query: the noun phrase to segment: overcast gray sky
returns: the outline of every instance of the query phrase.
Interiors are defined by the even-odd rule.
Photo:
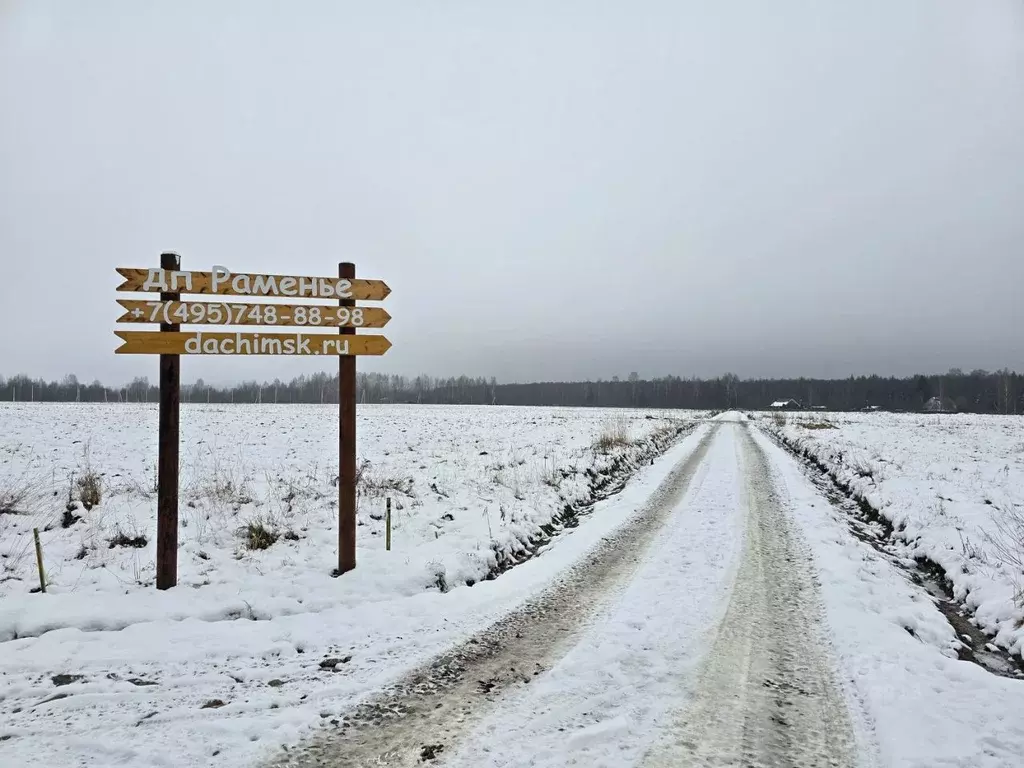
[[[187,268],[330,276],[340,260],[354,260],[360,275],[389,282],[392,349],[384,359],[361,358],[362,370],[495,376],[504,381],[626,375],[821,375],[1024,366],[1024,2],[1020,0],[725,0],[645,2],[416,1],[330,2],[0,2],[0,372],[118,381],[158,373],[155,357],[114,356],[115,266],[155,266],[161,250],[178,250]],[[325,365],[322,359],[192,357],[182,362],[184,380],[293,376]]]

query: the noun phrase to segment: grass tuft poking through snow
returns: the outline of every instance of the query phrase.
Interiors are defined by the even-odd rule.
[[[596,451],[606,454],[617,448],[623,447],[630,444],[630,421],[620,416],[610,418],[593,444]]]
[[[375,468],[369,460],[364,460],[360,465],[357,475],[357,493],[368,498],[379,498],[397,494],[409,497],[414,497],[414,478],[410,476]]]
[[[26,515],[33,514],[45,492],[42,480],[38,477],[38,473],[26,468],[16,473],[6,471],[0,474],[0,516],[7,515]]]
[[[93,471],[89,471],[76,478],[76,483],[78,491],[78,497],[82,505],[86,511],[92,510],[95,506],[99,505],[102,499],[102,482],[100,476]]]
[[[248,522],[241,530],[246,549],[253,551],[265,550],[271,547],[278,539],[280,535],[277,531],[267,525],[264,520],[258,518]]]
[[[1008,570],[1012,577],[1015,590],[1014,599],[1017,606],[1024,609],[1024,510],[1018,504],[1005,509],[997,509],[988,501],[988,506],[993,506],[994,524],[994,531],[984,533],[985,539],[996,563]],[[964,543],[965,554],[981,559],[985,553],[967,539]],[[1024,628],[1024,614],[1018,620],[1018,628]]]

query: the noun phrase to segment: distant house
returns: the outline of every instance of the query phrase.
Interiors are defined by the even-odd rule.
[[[930,413],[952,413],[956,412],[956,404],[949,398],[932,397],[924,403],[923,411]]]
[[[790,399],[772,402],[769,406],[769,410],[786,410],[791,411],[802,410],[802,405],[796,400]]]

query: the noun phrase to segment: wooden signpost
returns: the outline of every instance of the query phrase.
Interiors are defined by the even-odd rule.
[[[233,273],[223,266],[215,266],[208,272],[182,271],[178,254],[164,253],[158,269],[116,268],[123,280],[117,292],[160,292],[159,300],[118,299],[123,312],[117,323],[160,323],[160,331],[115,330],[122,343],[116,354],[156,354],[160,356],[160,387],[156,588],[165,590],[177,584],[180,363],[181,355],[333,355],[339,358],[339,522],[338,574],[355,569],[356,510],[356,379],[355,356],[385,354],[392,344],[382,335],[356,335],[357,328],[383,328],[391,316],[381,307],[356,307],[356,301],[381,301],[391,293],[384,281],[356,279],[353,263],[339,263],[337,278]],[[337,304],[181,300],[181,293],[283,299],[337,299]],[[206,330],[180,331],[180,325],[249,326],[245,331]],[[301,332],[287,333],[261,330],[280,326],[301,328]],[[337,334],[316,331],[337,328]]]
[[[159,389],[157,525],[157,550],[156,585],[158,589],[168,589],[176,585],[177,581],[179,457],[180,356],[173,354],[159,354]],[[165,252],[161,257],[161,269],[180,270],[180,255]],[[174,333],[179,331],[179,324],[161,323],[159,332]],[[181,297],[177,292],[161,292],[161,301],[175,301]]]

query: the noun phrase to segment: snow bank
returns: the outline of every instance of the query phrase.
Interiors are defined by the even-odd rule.
[[[889,768],[932,768],[936,766],[982,768],[1014,768],[1021,765],[1024,752],[1024,724],[1018,714],[1024,707],[1024,683],[991,674],[975,664],[957,660],[951,649],[956,640],[953,630],[935,606],[930,596],[871,546],[851,536],[842,513],[825,500],[807,480],[794,460],[762,435],[757,438],[777,470],[777,485],[813,552],[836,659],[866,749],[861,765]],[[839,416],[845,430],[850,422]],[[786,430],[796,439],[792,425]]]
[[[795,414],[786,419],[760,416],[758,423],[822,465],[857,497],[866,501],[893,525],[893,540],[901,545],[900,554],[910,559],[926,558],[941,567],[955,594],[972,611],[976,624],[1012,653],[1024,656],[1024,603],[1020,602],[1024,571],[1002,552],[1006,547],[1024,557],[1024,541],[1012,542],[1001,529],[1001,524],[1024,517],[1024,419],[985,415],[859,414]]]
[[[344,601],[347,590],[328,577],[336,558],[336,409],[329,406],[185,406],[182,416],[182,472],[179,587],[165,592],[154,591],[156,408],[143,406],[4,404],[0,409],[4,427],[0,445],[0,488],[30,488],[18,514],[0,514],[0,641],[73,627],[83,631],[118,630],[143,621],[266,619],[275,616],[318,612]],[[360,602],[473,583],[522,559],[586,510],[589,503],[662,451],[690,424],[677,414],[588,410],[386,406],[360,408],[359,449],[361,474],[358,519]],[[30,594],[37,584],[31,530],[40,527],[49,584],[47,595]],[[99,478],[103,496],[99,504],[85,510],[77,480],[92,475]],[[387,497],[393,499],[393,553],[383,552],[384,508]],[[266,549],[253,548],[266,533],[277,539]],[[621,440],[598,446],[603,433],[612,433]]]

